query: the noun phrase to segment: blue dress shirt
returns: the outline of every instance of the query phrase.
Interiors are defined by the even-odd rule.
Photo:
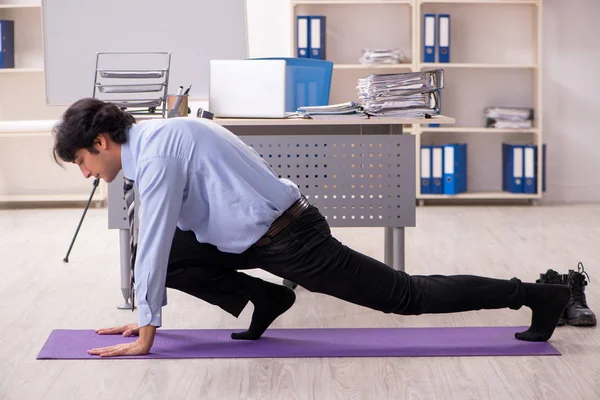
[[[138,304],[138,322],[140,327],[150,324],[158,327],[162,325],[161,308],[167,304],[165,286],[168,260],[175,229],[192,230],[199,242],[215,245],[221,252],[242,253],[263,236],[275,219],[300,198],[300,192],[296,184],[286,179],[279,178],[264,159],[229,130],[210,120],[197,118],[150,119],[133,125],[128,132],[128,141],[121,146],[122,168],[124,176],[135,181],[140,196],[136,211],[139,217],[139,232],[135,271],[135,287]]]

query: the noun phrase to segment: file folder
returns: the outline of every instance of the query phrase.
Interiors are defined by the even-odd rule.
[[[326,40],[325,36],[326,22],[326,16],[310,16],[309,19],[309,41],[310,45],[309,58],[312,58],[326,60]]]
[[[542,149],[542,192],[546,192],[546,144],[542,144]],[[538,171],[538,159],[537,146],[534,146],[534,170],[537,177]],[[536,181],[535,191],[531,192],[533,193],[537,193],[537,183]]]
[[[441,108],[442,100],[441,98],[442,96],[441,90],[438,90],[438,96],[439,100],[438,113],[437,112],[438,116],[441,112]],[[440,127],[440,124],[438,123],[434,123],[436,124],[430,124],[427,126],[432,127]]]
[[[503,190],[514,193],[524,193],[523,174],[524,170],[523,166],[524,156],[524,145],[515,145],[503,143],[502,147],[503,167]]]
[[[14,21],[10,20],[0,20],[0,68],[15,68],[14,59]]]
[[[523,192],[531,194],[533,193],[537,193],[537,173],[536,168],[537,164],[536,159],[537,155],[536,146],[532,145],[525,145],[523,149],[524,153],[524,169]]]
[[[438,50],[438,63],[450,63],[450,14],[439,14],[439,25],[438,29],[439,33]]]
[[[296,33],[297,37],[297,58],[309,58],[309,16],[298,16],[297,19]]]
[[[424,14],[424,25],[423,33],[424,57],[423,62],[428,62],[435,63],[435,55],[436,23],[436,14]]]
[[[432,146],[432,159],[431,168],[432,172],[431,187],[431,194],[444,194],[443,187],[443,146]]]
[[[421,189],[421,194],[431,194],[431,174],[432,158],[431,156],[432,146],[421,146],[420,161],[421,165],[420,169]]]
[[[444,194],[452,195],[461,193],[467,191],[467,144],[460,144],[448,144],[444,145]]]

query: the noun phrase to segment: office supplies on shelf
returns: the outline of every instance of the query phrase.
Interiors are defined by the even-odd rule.
[[[444,194],[453,195],[468,191],[467,190],[467,143],[453,143],[443,145],[444,151]]]
[[[310,46],[309,53],[309,58],[325,60],[326,58],[326,16],[309,16],[309,30],[310,28],[309,39]]]
[[[438,43],[438,63],[450,63],[450,14],[439,14],[438,17],[439,24],[438,29],[439,38]]]
[[[0,68],[14,68],[15,66],[14,49],[14,21],[10,20],[0,20]]]
[[[435,59],[436,25],[436,14],[424,14],[423,33],[423,62],[427,63],[428,62],[434,63]]]
[[[513,193],[524,193],[523,176],[523,162],[524,158],[523,155],[524,149],[523,145],[519,145],[504,143],[502,145],[502,172],[503,170],[502,176],[503,180],[502,185],[503,190]]]
[[[297,16],[296,34],[297,52],[297,57],[302,58],[309,58],[309,42],[310,38],[309,21],[309,16]]]
[[[171,54],[167,52],[97,52],[96,57],[95,77],[93,89],[93,97],[116,105],[131,114],[150,117],[165,117]]]
[[[431,177],[431,168],[432,158],[431,154],[432,150],[432,146],[422,145],[420,153],[420,185],[422,194],[431,194],[431,186],[432,182]]]
[[[533,127],[534,111],[532,108],[516,107],[486,107],[484,110],[485,127],[489,128],[508,129],[529,129]]]
[[[361,57],[359,59],[359,63],[362,65],[372,65],[393,64],[397,64],[406,63],[410,62],[410,57],[406,56],[405,52],[399,49],[363,49]]]

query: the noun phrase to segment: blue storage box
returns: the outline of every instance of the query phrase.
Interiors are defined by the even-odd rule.
[[[288,58],[275,57],[271,58],[252,58],[258,60],[286,60],[286,112],[296,112],[299,107],[308,106],[321,106],[329,104],[329,99],[333,66],[333,62],[324,60],[303,58]]]

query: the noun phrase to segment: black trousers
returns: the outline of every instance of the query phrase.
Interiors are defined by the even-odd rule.
[[[295,283],[310,291],[327,294],[352,303],[387,313],[407,315],[418,315],[426,313],[447,313],[486,309],[512,308],[517,309],[523,306],[525,295],[523,284],[516,278],[508,280],[466,275],[445,276],[441,275],[418,276],[395,270],[376,260],[351,249],[332,237],[328,224],[317,208],[312,206],[274,238],[273,242],[263,247],[253,246],[241,254],[222,253],[214,246],[197,242],[193,232],[176,231],[170,255],[167,283],[167,287],[179,290],[218,306],[237,317],[245,307],[254,290],[259,290],[258,278],[242,273],[244,269],[259,268]]]

